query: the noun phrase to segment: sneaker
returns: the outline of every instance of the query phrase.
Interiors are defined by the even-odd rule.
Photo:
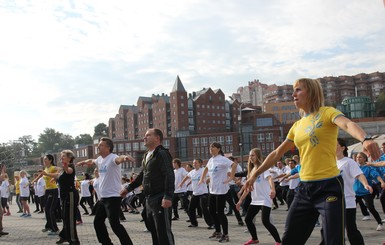
[[[41,232],[45,232],[52,231],[50,229],[46,228],[45,228],[41,230],[43,231]]]
[[[222,234],[221,232],[215,232],[208,238],[211,239],[217,239],[221,238]]]
[[[208,230],[213,229],[215,228],[214,225],[210,225],[212,226],[208,226],[207,229],[210,229]]]
[[[6,235],[10,234],[8,232],[0,231],[0,236]]]
[[[44,211],[39,211],[38,214],[44,213]]]
[[[172,220],[179,220],[179,218],[177,217],[173,217]]]
[[[240,226],[244,226],[244,222],[241,220],[239,221],[238,222],[239,227]]]
[[[384,224],[385,220],[385,219],[383,219],[382,221]]]
[[[47,233],[49,236],[54,235],[58,235],[59,233],[59,231],[50,231]]]
[[[64,238],[60,237],[60,238],[57,242],[56,240],[56,244],[62,244],[66,242],[67,242]]]
[[[250,240],[244,243],[244,245],[257,244],[259,243],[259,240],[255,240],[251,239]]]
[[[376,229],[376,231],[384,231],[384,228],[382,224],[379,224]]]
[[[25,218],[31,218],[31,214],[25,214],[27,215],[23,216]]]
[[[217,241],[221,243],[225,242],[229,242],[229,237],[230,236],[226,235],[223,234],[219,240]]]
[[[198,225],[191,224],[187,227],[197,227]]]
[[[22,213],[24,214],[20,215],[20,217],[23,217],[27,215],[26,213]]]
[[[150,231],[146,228],[142,231],[144,232],[148,232]]]
[[[22,213],[24,212],[20,210],[18,211],[16,212],[18,213]]]
[[[76,225],[80,225],[84,223],[81,221],[76,221]]]
[[[36,213],[40,211],[41,210],[36,210],[32,213]]]
[[[367,221],[371,219],[371,216],[367,215],[369,216],[364,216],[362,219],[363,221]]]

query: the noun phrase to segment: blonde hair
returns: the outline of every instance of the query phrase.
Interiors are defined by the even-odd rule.
[[[74,163],[73,162],[75,158],[75,156],[73,152],[74,151],[68,150],[64,150],[60,152],[62,153],[60,154],[64,155],[70,159],[70,163]]]
[[[256,164],[253,163],[249,157],[248,164],[248,172],[247,176],[248,178],[251,176],[249,176],[251,172],[254,167],[258,167],[263,163],[263,159],[262,152],[260,149],[261,148],[254,148],[249,151],[252,152],[256,155]]]
[[[300,85],[307,91],[307,99],[306,97],[307,102],[310,106],[310,113],[318,112],[320,108],[320,107],[324,106],[324,97],[322,88],[320,83],[318,80],[306,78],[303,78],[296,80],[293,85],[293,87],[297,87],[295,86]],[[305,115],[305,113],[301,108],[299,111],[301,117]]]

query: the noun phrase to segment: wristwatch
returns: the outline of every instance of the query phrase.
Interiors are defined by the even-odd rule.
[[[364,139],[361,141],[362,145],[366,140],[373,140],[373,136],[368,134],[369,135],[364,136]]]

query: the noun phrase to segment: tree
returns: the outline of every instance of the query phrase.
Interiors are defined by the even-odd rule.
[[[51,128],[46,128],[43,133],[39,135],[38,143],[40,152],[45,153],[53,152],[57,152],[61,150],[62,149],[73,149],[74,147],[75,142],[72,136],[68,135],[64,135],[63,133],[58,132]]]
[[[382,92],[378,97],[376,103],[375,101],[376,112],[377,116],[381,116],[384,117],[385,115],[385,92]]]
[[[18,140],[22,146],[22,148],[24,152],[25,156],[29,157],[30,156],[39,156],[39,152],[38,154],[36,150],[38,148],[38,144],[33,140],[31,135],[27,135],[20,137]]]
[[[75,144],[84,145],[89,145],[93,143],[93,140],[91,135],[89,134],[80,134],[80,135],[75,137]]]
[[[108,136],[108,129],[107,125],[103,123],[99,123],[99,124],[95,126],[94,131],[94,133],[93,138],[96,139],[101,137],[105,137]]]

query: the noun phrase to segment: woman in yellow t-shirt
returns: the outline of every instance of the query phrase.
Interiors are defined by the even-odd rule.
[[[325,244],[344,244],[345,208],[343,189],[343,181],[336,163],[336,144],[339,128],[343,129],[353,137],[362,142],[363,146],[371,155],[373,159],[379,158],[381,153],[379,147],[363,129],[347,118],[339,111],[332,107],[325,107],[322,87],[318,80],[303,78],[294,82],[293,89],[294,104],[299,110],[302,119],[293,124],[284,142],[276,149],[270,153],[258,169],[253,169],[251,176],[246,182],[245,187],[251,189],[257,177],[272,166],[288,151],[294,147],[299,148],[301,163],[300,177],[301,181],[296,194],[288,212],[282,244],[294,244],[298,245],[305,244],[313,229],[320,213],[322,218],[323,238]]]
[[[20,180],[19,171],[16,171],[14,174],[15,186],[16,202],[17,205],[19,209],[17,213],[23,213],[23,211],[20,199]]]
[[[45,228],[41,231],[45,232],[49,231],[48,235],[54,235],[58,234],[59,230],[56,219],[55,210],[57,209],[57,205],[60,205],[58,199],[58,195],[59,195],[57,183],[55,178],[50,177],[46,175],[43,176],[46,185],[45,196],[45,211],[46,223]],[[43,159],[45,168],[44,171],[46,173],[57,173],[58,169],[55,165],[54,158],[51,154],[47,154]]]

